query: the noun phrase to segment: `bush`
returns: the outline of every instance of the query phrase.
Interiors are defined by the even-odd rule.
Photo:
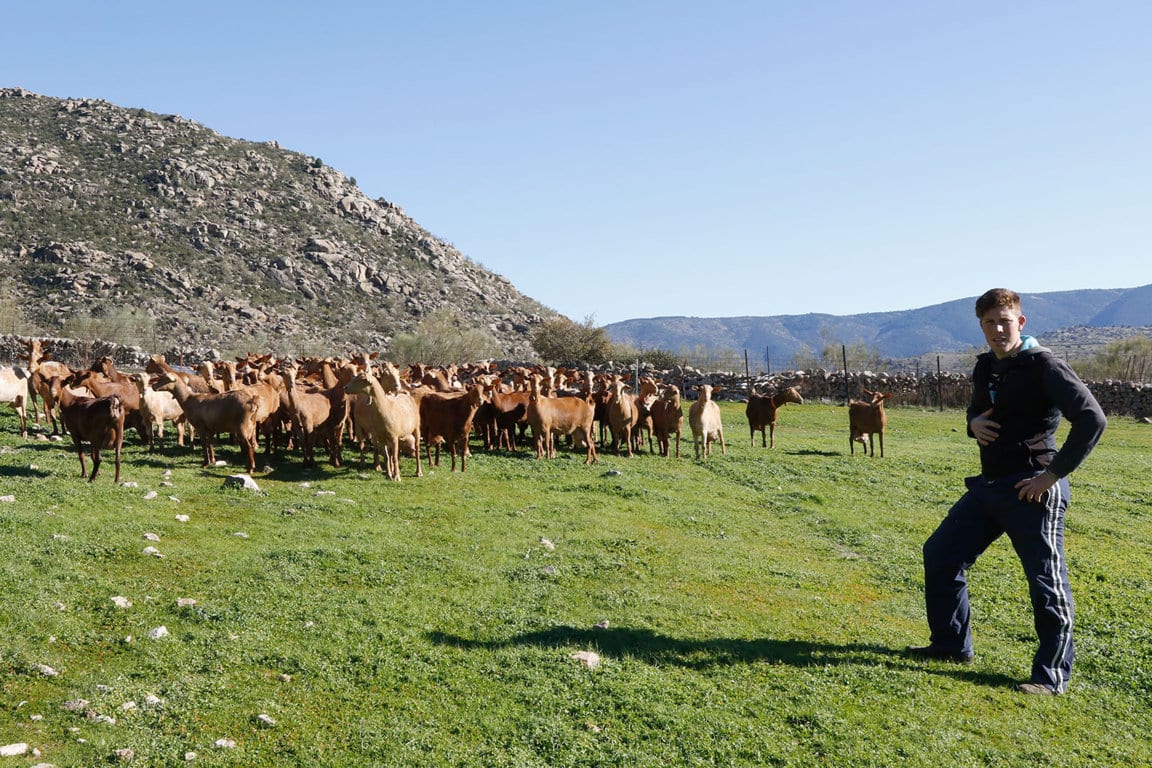
[[[544,361],[552,363],[567,361],[579,361],[593,365],[601,364],[611,359],[614,348],[605,328],[596,326],[593,317],[589,316],[581,323],[577,323],[565,317],[558,317],[543,323],[533,338],[533,348]]]
[[[464,327],[460,316],[446,307],[435,311],[420,322],[414,332],[409,334],[399,334],[393,338],[390,351],[397,363],[404,365],[420,362],[435,366],[443,366],[462,361],[488,359],[499,355],[500,344],[495,336],[484,328]]]

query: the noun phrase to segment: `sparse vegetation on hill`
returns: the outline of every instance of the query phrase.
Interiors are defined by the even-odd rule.
[[[9,88],[0,90],[0,267],[2,332],[55,336],[93,332],[106,340],[154,348],[217,346],[225,352],[267,348],[283,353],[324,351],[343,346],[387,349],[395,335],[413,333],[424,319],[446,309],[467,325],[489,335],[499,355],[530,357],[532,330],[556,313],[518,292],[508,279],[489,272],[419,226],[394,203],[367,198],[350,179],[317,159],[276,145],[231,139],[182,117],[123,108],[96,99],[56,99]]]

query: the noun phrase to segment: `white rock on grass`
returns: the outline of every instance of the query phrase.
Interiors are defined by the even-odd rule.
[[[147,546],[142,551],[143,554],[159,558],[164,558],[164,556],[159,550],[152,546]]]
[[[158,494],[156,491],[150,491],[145,494],[144,499],[147,500],[151,500],[157,498]]]
[[[540,540],[540,544],[549,551],[555,551],[555,545],[552,541],[547,538],[542,537]]]
[[[0,496],[0,502],[10,503],[15,502],[15,496],[11,494],[8,495]]]
[[[159,542],[161,537],[157,534],[149,532],[143,533],[143,538],[148,541]]]
[[[47,677],[54,677],[59,675],[59,672],[51,666],[44,664],[35,664],[35,670],[41,675]]]
[[[177,607],[181,608],[185,608],[195,606],[197,602],[194,598],[177,598],[176,603]]]
[[[184,514],[175,515],[175,519],[179,522],[189,522],[191,516]]]
[[[276,721],[270,715],[261,713],[256,718],[257,722],[262,726],[268,728],[272,728],[276,726]]]
[[[236,743],[235,740],[227,738],[221,738],[214,742],[214,746],[218,748],[227,749],[231,749],[236,747]]]
[[[223,488],[234,488],[254,491],[259,492],[261,489],[252,477],[245,473],[227,476],[223,483]]]
[[[27,743],[15,743],[1,746],[0,747],[0,756],[6,757],[21,756],[27,753],[29,746]]]
[[[161,699],[153,694],[148,694],[144,700],[144,704],[149,707],[155,707],[159,706],[163,703]]]
[[[601,658],[597,653],[590,651],[579,651],[571,654],[571,658],[579,662],[589,669],[597,669],[601,664]]]
[[[155,640],[165,638],[170,635],[169,631],[166,626],[160,626],[153,629],[149,632],[149,638]]]
[[[64,702],[61,706],[67,711],[74,712],[80,712],[85,710],[89,705],[89,701],[81,698]]]

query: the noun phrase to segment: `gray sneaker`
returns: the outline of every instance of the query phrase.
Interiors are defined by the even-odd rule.
[[[1024,682],[1016,685],[1016,691],[1020,693],[1032,695],[1056,695],[1055,689],[1048,685],[1040,683]]]

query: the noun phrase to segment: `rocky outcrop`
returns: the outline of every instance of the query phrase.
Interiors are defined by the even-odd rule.
[[[289,353],[336,346],[387,350],[394,334],[411,332],[425,315],[447,307],[469,327],[489,328],[509,357],[531,357],[531,331],[554,312],[518,292],[508,280],[481,267],[418,225],[394,202],[366,197],[353,180],[314,157],[282,149],[274,142],[255,143],[228,138],[178,115],[159,115],[91,99],[55,99],[8,87],[0,90],[0,275],[7,299],[19,305],[29,333],[56,336],[66,317],[134,310],[154,319],[156,345],[178,348],[217,347],[238,352],[256,346]]]

